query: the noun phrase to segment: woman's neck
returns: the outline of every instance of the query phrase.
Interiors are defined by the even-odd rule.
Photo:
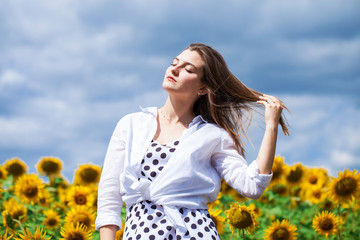
[[[159,109],[161,115],[170,123],[185,123],[187,124],[191,122],[195,116],[193,112],[193,104],[188,102],[189,101],[182,101],[176,100],[172,98],[169,96],[166,101],[164,105],[164,106]]]

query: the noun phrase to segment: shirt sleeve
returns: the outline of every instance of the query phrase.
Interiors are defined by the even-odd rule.
[[[269,184],[271,180],[272,176],[272,172],[269,174],[260,174],[258,166],[256,160],[252,161],[250,165],[248,165],[247,161],[238,153],[235,147],[234,143],[232,139],[227,132],[222,133],[222,138],[217,147],[213,155],[211,160],[214,167],[220,176],[234,189],[243,196],[248,197],[254,199],[258,199],[262,194],[265,189]]]
[[[107,225],[117,225],[120,230],[122,226],[121,214],[121,210],[123,205],[123,201],[120,192],[120,175],[122,172],[124,167],[125,149],[125,142],[124,138],[125,134],[122,128],[122,121],[120,120],[117,125],[114,131],[110,140],[104,162],[100,180],[98,190],[97,215],[95,223],[95,228],[97,231],[101,227]]]

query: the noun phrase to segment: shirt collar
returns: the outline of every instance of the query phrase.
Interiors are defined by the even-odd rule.
[[[148,107],[144,108],[140,106],[140,108],[144,113],[148,113],[152,114],[156,119],[157,116],[157,112],[158,108],[156,107]],[[208,123],[201,115],[197,115],[192,121],[189,125],[189,127],[200,122]]]

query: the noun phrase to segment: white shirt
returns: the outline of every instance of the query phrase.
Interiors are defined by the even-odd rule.
[[[222,178],[232,187],[242,195],[248,197],[256,199],[260,197],[264,190],[270,183],[273,174],[260,174],[255,160],[249,166],[245,159],[236,151],[233,140],[225,130],[214,124],[206,122],[200,115],[194,118],[188,129],[184,131],[176,150],[153,182],[143,178],[139,181],[141,161],[149,146],[157,130],[157,107],[150,107],[136,113],[126,115],[118,123],[111,138],[105,158],[98,190],[98,208],[95,226],[96,230],[105,225],[117,225],[120,229],[122,225],[120,214],[124,202],[129,207],[133,204],[145,200],[149,200],[158,205],[162,205],[169,220],[182,235],[186,232],[185,226],[178,209],[182,207],[193,209],[207,209],[207,203],[215,201],[219,192]]]

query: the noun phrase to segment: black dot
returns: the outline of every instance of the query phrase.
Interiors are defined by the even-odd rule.
[[[136,224],[133,224],[131,228],[132,229],[134,230],[137,226]]]
[[[203,223],[202,219],[200,219],[196,222],[200,225]]]
[[[154,235],[150,235],[149,238],[149,240],[155,240],[155,236]]]
[[[155,152],[156,151],[157,152],[161,151],[161,149],[163,148],[160,147],[156,148]]]
[[[196,224],[192,224],[191,227],[192,229],[196,229],[197,228]]]
[[[162,213],[160,212],[156,212],[156,215],[159,217],[163,216],[162,215]],[[165,221],[166,221],[166,220],[165,219]]]
[[[142,170],[141,172],[142,176],[145,176],[145,174]]]
[[[174,145],[178,145],[179,143],[179,141],[175,141],[174,144]]]
[[[144,211],[145,215],[148,211],[148,209],[145,209]]]
[[[173,235],[169,235],[169,240],[173,240]]]
[[[147,233],[151,230],[147,227],[145,229],[144,227],[144,232]]]
[[[157,224],[153,223],[155,224],[152,224],[152,228],[155,229],[158,227]]]
[[[170,230],[171,232],[172,228],[171,226],[167,226],[166,228],[169,232]]]
[[[198,232],[198,235],[201,239],[203,236],[204,235],[200,232]]]
[[[156,171],[155,173],[154,171],[150,173],[151,178],[152,177],[156,177]]]
[[[141,228],[144,224],[144,222],[141,222],[139,225]]]
[[[195,237],[191,237],[190,240],[196,240],[196,238]]]
[[[185,217],[184,220],[187,224],[190,220],[190,218],[189,217]]]
[[[207,227],[204,228],[206,232],[209,232],[211,230]]]
[[[158,168],[159,171],[163,171],[161,170],[165,167],[162,166]]]
[[[153,147],[157,146],[157,142],[156,144],[155,142],[150,145]]]
[[[210,222],[210,226],[215,227],[215,226],[214,222]]]
[[[192,216],[195,217],[196,217],[196,213],[195,212],[191,212]]]
[[[151,209],[155,209],[153,210],[157,209],[157,207],[154,203],[151,207]]]
[[[148,220],[152,220],[153,218],[152,214],[151,216],[150,214],[147,218]]]
[[[143,159],[142,158],[141,164],[144,164],[145,160]]]
[[[172,148],[168,151],[173,152],[177,149],[173,148]]]
[[[164,233],[164,231],[163,230],[159,230],[158,233],[159,235],[163,235]]]
[[[184,214],[183,208],[180,208],[179,211],[181,214]]]
[[[150,152],[149,153],[148,152],[146,156],[148,157],[146,158],[151,158],[152,157],[152,153]]]
[[[141,238],[141,234],[138,234],[136,237],[136,239],[140,239]]]
[[[166,153],[163,153],[159,156],[163,159],[166,158]]]
[[[177,235],[176,239],[179,240],[181,240],[181,236],[179,235]]]
[[[146,170],[146,171],[150,169],[150,166],[146,165],[145,167],[144,165],[144,170]]]
[[[160,162],[156,159],[154,159],[152,163],[154,164],[152,165],[156,165]]]
[[[166,219],[164,219],[160,221],[160,223],[165,224],[166,223]]]
[[[212,235],[212,239],[215,240],[216,240],[216,237]]]

